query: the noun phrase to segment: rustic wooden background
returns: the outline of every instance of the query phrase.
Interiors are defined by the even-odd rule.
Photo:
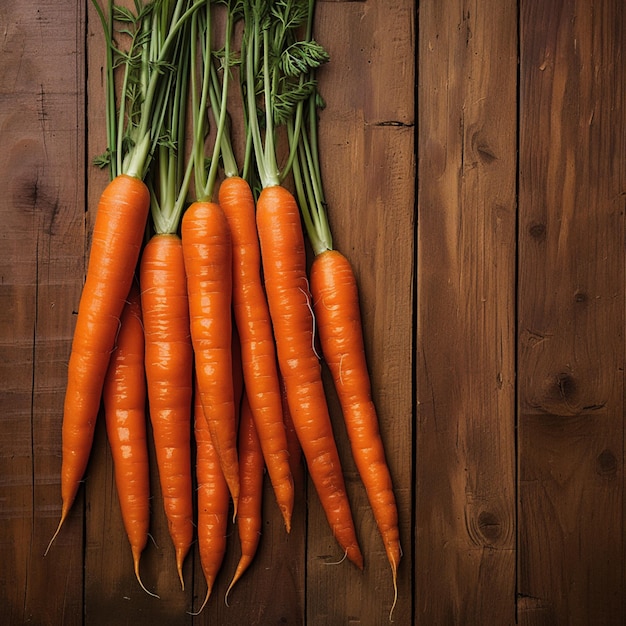
[[[626,9],[623,0],[454,0],[318,1],[316,34],[333,58],[320,75],[327,106],[321,121],[323,165],[335,242],[353,261],[359,278],[368,354],[382,429],[399,501],[403,549],[395,623],[402,625],[623,624],[625,611],[624,518],[625,215],[626,197]],[[119,512],[104,431],[100,423],[84,486],[72,514],[48,556],[42,555],[60,517],[61,412],[69,347],[84,271],[95,202],[107,178],[89,162],[104,146],[102,36],[92,5],[87,0],[0,1],[0,210],[2,215],[0,305],[0,615],[4,624],[59,624],[380,625],[387,623],[392,594],[384,552],[349,454],[335,398],[331,402],[366,568],[362,573],[340,559],[313,491],[302,484],[291,535],[286,536],[268,491],[263,538],[255,563],[224,605],[223,595],[238,556],[234,535],[213,600],[199,617],[190,616],[206,589],[195,554],[186,561],[187,590],[180,591],[158,492],[154,494],[152,535],[142,563],[144,582],[162,598],[149,598],[136,584]]]

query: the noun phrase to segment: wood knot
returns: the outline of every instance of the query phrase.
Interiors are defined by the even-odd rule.
[[[496,505],[496,510],[491,506],[487,507],[488,503],[482,498],[474,499],[472,497],[468,503],[465,513],[466,517],[465,522],[468,535],[474,545],[481,547],[495,548],[504,546],[510,539],[510,535],[511,525],[507,523],[507,516],[502,516],[498,509],[497,503],[491,503]]]
[[[546,240],[546,233],[547,229],[545,223],[534,222],[529,225],[528,230],[530,237],[539,242]]]
[[[493,512],[483,511],[479,515],[477,521],[477,526],[482,535],[489,544],[497,543],[502,533],[501,525],[497,517]]]
[[[565,402],[573,399],[577,390],[577,385],[575,379],[568,373],[563,372],[557,374],[556,377],[555,385],[558,390],[558,394]]]
[[[611,450],[605,448],[598,456],[596,460],[596,471],[601,477],[610,479],[615,477],[617,473],[618,465],[617,459]]]

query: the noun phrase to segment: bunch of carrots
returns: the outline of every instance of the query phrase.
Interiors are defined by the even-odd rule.
[[[201,611],[209,598],[225,554],[228,523],[232,516],[238,527],[241,556],[227,593],[253,562],[261,534],[261,492],[266,471],[288,533],[296,494],[293,479],[301,453],[333,534],[345,556],[359,569],[364,567],[327,405],[317,341],[332,375],[344,417],[355,463],[361,477],[390,562],[395,604],[397,597],[397,569],[401,556],[396,503],[372,397],[364,349],[356,281],[348,259],[333,248],[320,171],[317,138],[317,110],[321,103],[314,73],[329,57],[312,35],[314,0],[152,0],[135,0],[134,9],[94,1],[107,41],[107,152],[96,162],[109,170],[110,180],[100,199],[69,363],[62,431],[61,516],[48,550],[68,517],[90,458],[96,419],[103,404],[120,505],[140,586],[140,557],[147,543],[150,522],[147,418],[152,426],[161,493],[182,587],[184,562],[195,538],[208,589]],[[239,95],[246,145],[233,146],[228,106]],[[216,16],[224,17],[219,49],[214,40]],[[237,47],[234,34],[238,23],[243,25]],[[314,255],[308,264],[305,234]]]

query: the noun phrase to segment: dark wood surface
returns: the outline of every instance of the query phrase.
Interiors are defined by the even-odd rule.
[[[321,154],[335,244],[353,261],[359,284],[367,352],[382,431],[399,503],[403,552],[394,622],[401,625],[622,624],[624,612],[624,444],[626,129],[625,6],[620,0],[593,3],[577,0],[347,2],[317,0],[316,35],[332,55],[319,77],[327,106],[321,115]],[[205,586],[195,549],[185,563],[186,590],[180,590],[158,489],[154,489],[150,543],[141,561],[144,581],[161,599],[150,598],[137,586],[120,514],[103,423],[98,424],[91,461],[72,514],[46,558],[43,554],[60,516],[61,419],[67,363],[96,204],[107,177],[90,162],[104,148],[103,45],[100,27],[90,1],[1,2],[0,111],[1,246],[0,319],[0,620],[3,624],[70,625],[76,624],[379,625],[387,624],[392,592],[384,551],[351,457],[336,398],[328,384],[335,429],[366,566],[362,573],[342,560],[313,490],[304,479],[298,494],[292,533],[286,536],[270,488],[266,484],[263,533],[257,559],[224,604],[224,593],[239,555],[234,528],[214,596],[200,616],[189,615],[204,598]]]

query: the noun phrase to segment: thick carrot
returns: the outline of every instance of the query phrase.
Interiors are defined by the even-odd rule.
[[[313,331],[314,325],[306,269],[305,247],[298,206],[292,194],[282,186],[268,186],[263,189],[257,202],[257,221],[268,302],[275,335],[280,371],[284,379],[290,412],[307,464],[309,472],[334,535],[348,558],[359,568],[363,568],[363,559],[357,540],[352,516],[321,377],[321,367],[313,346]]]
[[[237,451],[237,436],[233,384],[232,347],[232,246],[228,223],[219,205],[211,202],[194,202],[184,213],[182,221],[182,237],[191,327],[191,337],[194,349],[196,372],[200,397],[214,446],[230,491],[236,516],[239,494],[239,471]]]
[[[141,298],[146,342],[145,361],[149,406],[163,501],[169,530],[175,549],[178,574],[184,589],[182,566],[193,539],[193,518],[191,464],[191,422],[193,353],[189,333],[189,314],[181,240],[177,235],[159,234],[152,237],[144,249],[140,265]]]
[[[231,582],[226,593],[226,603],[229,594],[234,585],[242,576],[252,563],[256,554],[260,540],[262,525],[262,503],[264,468],[264,461],[260,442],[246,392],[244,391],[241,408],[241,418],[238,434],[241,487],[238,518],[237,523],[241,549],[241,555]]]
[[[229,489],[224,477],[208,426],[196,381],[194,421],[196,448],[196,463],[198,510],[197,524],[198,528],[198,546],[201,565],[207,585],[207,592],[202,605],[196,614],[200,613],[208,601],[212,591],[226,552],[229,511]]]
[[[151,595],[155,595],[147,590],[141,580],[139,569],[140,557],[147,543],[149,530],[150,512],[149,458],[146,436],[146,387],[144,361],[145,344],[139,290],[134,282],[122,314],[116,348],[112,354],[103,389],[103,401],[107,434],[114,465],[115,480],[122,517],[131,548],[136,578],[143,589]]]
[[[119,175],[111,181],[103,191],[98,205],[85,284],[81,295],[68,368],[68,378],[65,398],[62,431],[62,457],[61,480],[62,506],[60,522],[48,547],[52,544],[70,510],[85,472],[91,451],[96,420],[100,405],[104,380],[119,328],[119,320],[131,285],[143,238],[149,207],[149,191],[141,179],[125,175]]]
[[[282,412],[281,398],[274,340],[267,301],[261,278],[261,259],[255,217],[255,203],[249,184],[239,176],[228,176],[221,184],[219,190],[219,202],[228,220],[233,240],[233,309],[241,344],[243,372],[246,392],[262,448],[266,466],[287,531],[290,530],[294,498],[294,487],[289,461],[289,452]]]
[[[336,250],[326,250],[316,256],[312,264],[310,278],[318,331],[325,360],[331,371],[342,409],[355,463],[364,485],[392,570],[394,590],[396,586],[397,569],[401,556],[398,522],[398,511],[391,478],[380,433],[376,408],[372,399],[370,379],[365,355],[357,284],[351,265],[345,256]]]

